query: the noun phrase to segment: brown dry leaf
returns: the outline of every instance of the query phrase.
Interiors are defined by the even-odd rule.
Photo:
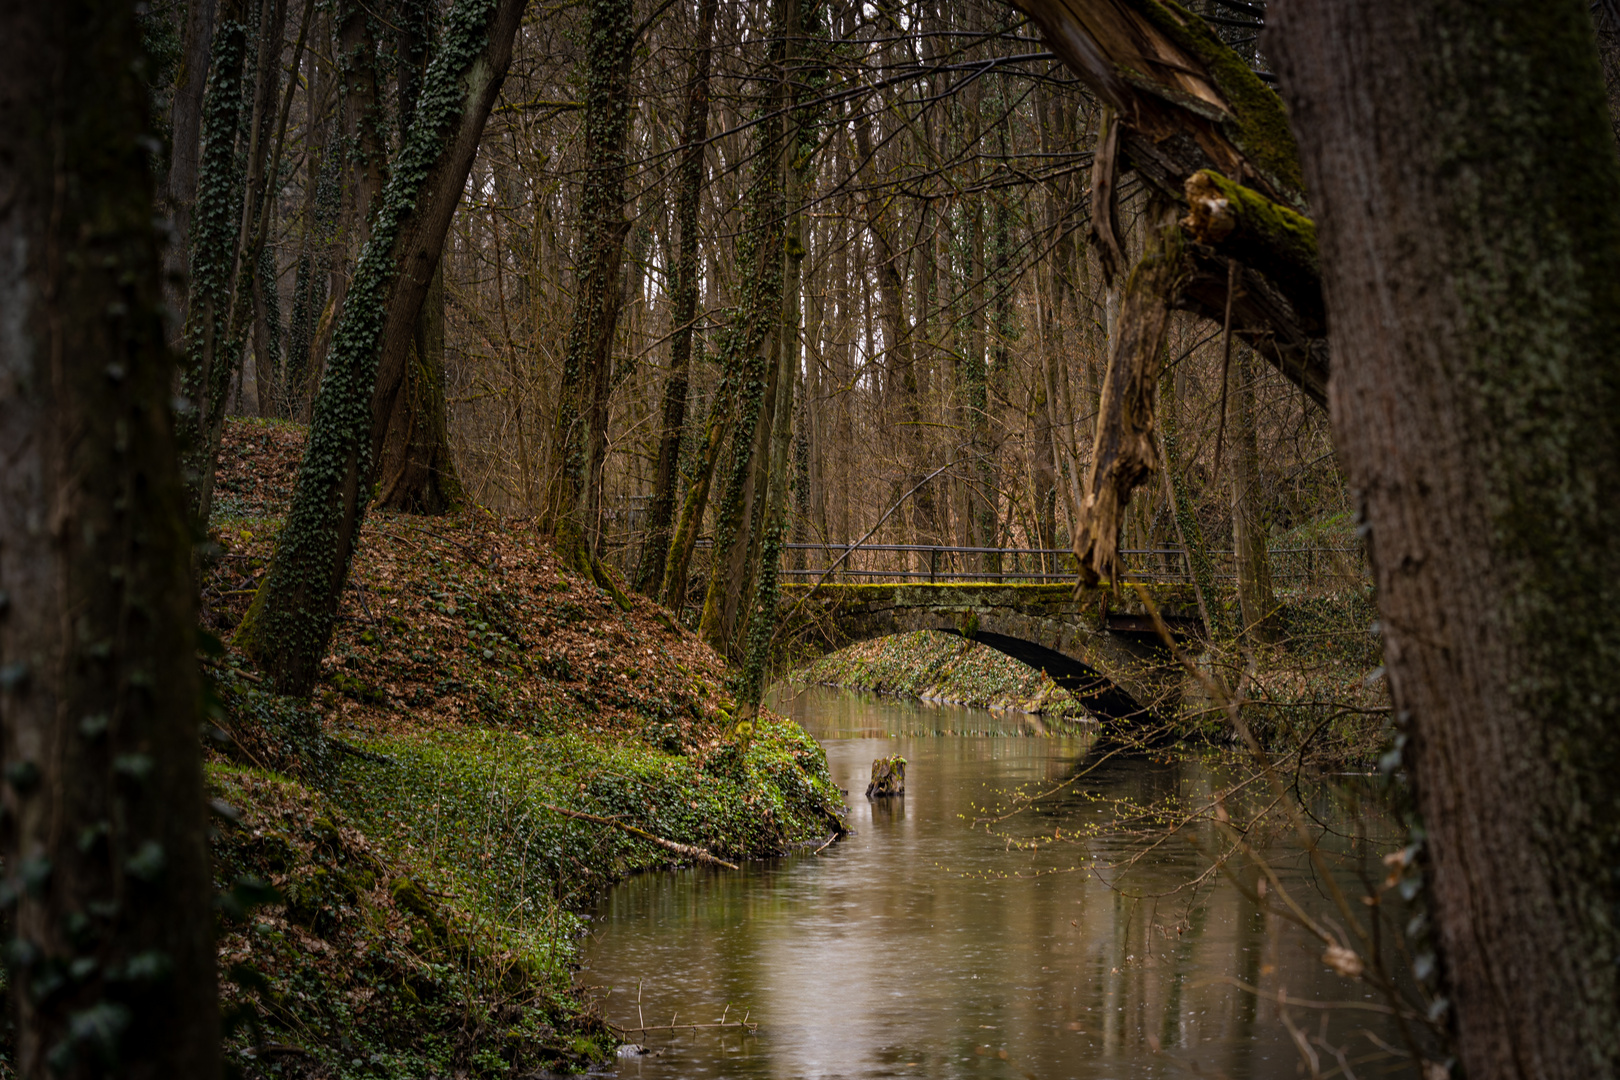
[[[1323,962],[1343,977],[1350,978],[1359,978],[1365,969],[1362,959],[1354,950],[1338,945],[1329,945],[1324,952],[1322,958]]]

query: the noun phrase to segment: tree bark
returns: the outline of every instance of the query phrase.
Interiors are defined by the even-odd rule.
[[[238,642],[254,656],[284,694],[304,695],[314,686],[330,639],[338,602],[358,538],[388,424],[390,406],[402,380],[418,317],[487,120],[508,66],[524,5],[522,0],[462,0],[450,11],[408,138],[393,167],[364,254],[349,285],[316,402],[293,499],[269,572],[238,632]]]
[[[1050,45],[1114,112],[1100,142],[1098,164],[1112,163],[1114,151],[1162,195],[1181,201],[1188,178],[1204,169],[1250,187],[1262,198],[1303,213],[1307,208],[1296,148],[1281,101],[1203,21],[1183,7],[1154,0],[1018,0],[1042,28]],[[1244,275],[1243,301],[1233,307],[1234,331],[1318,404],[1324,404],[1329,365],[1323,324],[1287,302],[1288,295],[1318,295],[1306,308],[1320,310],[1320,279],[1307,273],[1282,283],[1252,269]],[[1222,255],[1190,250],[1191,273],[1178,302],[1206,318],[1221,322],[1226,308],[1226,263]],[[1094,215],[1106,277],[1124,262],[1111,217]],[[1106,192],[1094,189],[1094,206],[1107,207]],[[1093,175],[1112,180],[1111,169]]]
[[[171,304],[180,315],[178,329],[183,329],[187,309],[185,281],[187,270],[186,260],[190,247],[192,211],[197,190],[203,104],[212,49],[216,0],[188,0],[179,68],[176,73],[170,117],[170,156],[165,203],[172,222],[172,237],[162,256],[166,290],[172,290]]]
[[[1233,521],[1233,541],[1238,595],[1243,632],[1253,641],[1269,642],[1277,635],[1278,607],[1271,576],[1257,434],[1254,395],[1255,369],[1247,349],[1239,348],[1232,366],[1231,502]]]
[[[1130,274],[1111,342],[1111,351],[1101,396],[1095,443],[1077,524],[1075,547],[1082,577],[1089,583],[1120,580],[1119,534],[1132,491],[1150,476],[1159,463],[1154,441],[1155,402],[1171,314],[1171,305],[1187,272],[1178,227],[1173,222],[1152,230],[1143,257]]]
[[[215,1078],[219,1071],[210,879],[198,732],[203,720],[186,506],[172,427],[173,359],[165,346],[145,82],[135,6],[119,2],[29,0],[0,7],[0,265],[0,606],[0,743],[6,780],[0,799],[0,850],[10,930],[8,999],[16,1011],[15,1069],[20,1077]]]
[[[742,587],[740,558],[750,549],[754,516],[756,462],[766,452],[776,372],[775,353],[780,326],[783,279],[782,107],[786,101],[780,81],[772,79],[759,99],[760,122],[754,127],[757,139],[743,237],[737,257],[743,268],[739,301],[721,341],[722,383],[714,404],[728,408],[724,414],[712,410],[704,460],[712,462],[728,425],[732,454],[717,511],[709,577],[698,632],[716,651],[728,651]],[[683,522],[693,529],[703,510],[701,500],[682,509]],[[782,33],[779,9],[772,8],[772,37]],[[672,558],[670,570],[685,572],[685,561]],[[685,544],[695,535],[678,530],[677,540]],[[666,571],[666,588],[680,584]],[[773,66],[780,63],[779,44],[771,58]]]
[[[710,46],[718,9],[718,0],[703,0],[688,86],[675,214],[678,250],[671,293],[671,336],[669,373],[664,390],[661,414],[662,422],[657,469],[640,564],[636,576],[636,589],[645,595],[656,595],[663,581],[676,502],[680,445],[684,434],[689,386],[688,378],[697,313],[699,277],[698,218],[704,181],[709,109]]]
[[[626,148],[631,108],[628,80],[633,42],[631,0],[592,0],[586,68],[585,151],[586,168],[580,198],[580,251],[575,288],[576,303],[566,348],[562,385],[552,436],[553,477],[548,491],[546,519],[561,561],[590,577],[596,577],[596,513],[600,497],[600,459],[605,443],[606,408],[620,298],[620,264],[629,223],[625,217]]]
[[[237,169],[237,143],[241,127],[242,81],[248,39],[242,0],[225,0],[221,6],[204,109],[202,142],[189,261],[189,290],[179,387],[187,406],[177,416],[177,430],[190,512],[201,522],[213,463],[211,432],[224,410],[231,381],[229,326],[242,208],[242,188]]]
[[[1316,212],[1335,370],[1329,393],[1337,444],[1362,516],[1377,587],[1389,681],[1426,840],[1425,870],[1462,1067],[1471,1079],[1615,1077],[1620,1059],[1620,724],[1620,384],[1612,350],[1620,335],[1620,176],[1589,18],[1579,0],[1424,0],[1394,5],[1371,0],[1278,0],[1266,52],[1277,60]]]
[[[445,377],[445,309],[443,267],[437,266],[419,313],[407,355],[405,376],[394,399],[379,460],[377,506],[411,513],[432,515],[445,514],[460,505],[465,498],[449,445]]]

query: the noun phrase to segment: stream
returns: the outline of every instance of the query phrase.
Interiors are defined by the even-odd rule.
[[[1121,813],[1119,801],[1201,803],[1238,775],[1230,764],[1199,756],[1094,760],[1088,737],[1045,733],[1039,718],[812,688],[774,700],[825,746],[833,779],[845,791],[851,835],[820,852],[746,864],[740,872],[693,869],[634,877],[609,890],[593,913],[582,980],[598,993],[607,1019],[629,1029],[748,1018],[754,1033],[733,1027],[631,1033],[650,1053],[617,1061],[620,1076],[653,1078],[1018,1077],[1042,1080],[1163,1076],[1296,1077],[1302,1060],[1279,1013],[1278,991],[1286,992],[1288,1022],[1357,1058],[1401,1039],[1378,994],[1324,967],[1321,944],[1217,874],[1205,874],[1218,837],[1205,825],[1171,836],[1143,826],[1106,827]],[[1351,902],[1385,872],[1377,856],[1400,847],[1400,830],[1369,798],[1356,813],[1342,796],[1306,791],[1306,802]],[[1283,886],[1314,916],[1337,918],[1292,835],[1273,828],[1258,843]],[[897,753],[908,759],[905,797],[872,803],[863,795],[873,758]],[[971,821],[1016,790],[1041,791],[1066,781],[1062,791],[987,830]],[[1030,851],[1013,841],[1055,832],[1077,839]],[[1360,1004],[1328,1010],[1291,1003],[1300,1000]],[[1258,870],[1245,864],[1235,874],[1252,891]],[[1360,833],[1373,841],[1357,849],[1347,838]],[[1337,1063],[1323,1048],[1324,1071]]]

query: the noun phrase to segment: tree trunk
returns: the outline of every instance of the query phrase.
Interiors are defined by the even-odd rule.
[[[1579,0],[1414,0],[1278,1],[1266,52],[1277,59],[1317,216],[1335,368],[1329,394],[1337,444],[1364,522],[1378,593],[1388,675],[1425,839],[1425,871],[1462,1066],[1470,1079],[1613,1077],[1620,1065],[1620,724],[1620,388],[1613,351],[1620,334],[1620,166],[1608,124],[1590,20]]]
[[[226,404],[232,373],[228,340],[232,293],[242,210],[242,188],[237,169],[237,143],[241,126],[242,80],[248,38],[242,0],[226,0],[221,4],[204,111],[201,156],[194,209],[186,326],[179,392],[188,405],[177,415],[177,432],[190,511],[199,522],[212,472],[211,433]]]
[[[596,512],[599,500],[599,456],[605,443],[606,391],[611,375],[612,351],[620,298],[620,266],[627,229],[624,188],[631,107],[628,80],[633,41],[631,0],[592,0],[586,78],[585,141],[586,168],[580,198],[580,253],[575,281],[576,304],[566,347],[562,384],[552,439],[553,476],[547,500],[547,525],[562,563],[596,578]]]
[[[635,586],[643,594],[655,596],[663,580],[676,501],[680,447],[684,433],[688,393],[688,378],[697,311],[699,277],[698,218],[704,182],[709,110],[710,45],[718,9],[718,0],[703,0],[688,87],[682,138],[682,155],[677,177],[676,227],[679,234],[670,312],[672,330],[669,367],[661,411],[662,422],[656,478]]]
[[[411,513],[433,515],[446,513],[460,505],[465,498],[449,445],[445,380],[445,308],[442,264],[436,268],[418,316],[407,355],[405,375],[390,411],[388,427],[380,458],[377,506]]]
[[[1253,383],[1255,371],[1248,349],[1239,347],[1232,366],[1232,449],[1231,466],[1233,538],[1238,595],[1243,631],[1254,641],[1271,641],[1276,635],[1278,604],[1274,593],[1269,561],[1268,534],[1261,484]]]
[[[721,339],[722,386],[717,395],[692,496],[705,496],[726,427],[730,426],[731,458],[717,512],[710,573],[698,632],[717,650],[724,651],[729,643],[741,583],[733,578],[739,551],[748,551],[753,513],[752,480],[762,415],[767,432],[772,416],[765,410],[776,370],[771,362],[780,321],[783,280],[782,150],[781,87],[774,79],[760,99],[761,120],[755,127],[757,141],[744,230],[738,253],[743,275],[738,305]],[[673,547],[664,591],[683,588],[688,557],[677,559],[676,542],[688,551],[703,510],[703,499],[689,497]],[[773,34],[780,34],[779,12],[773,11]]]
[[[291,508],[278,540],[271,568],[238,632],[238,642],[271,674],[282,693],[306,695],[317,680],[369,497],[389,418],[389,409],[403,377],[419,314],[476,153],[483,128],[504,77],[523,10],[522,0],[463,0],[449,12],[435,59],[428,69],[416,117],[381,198],[371,238],[351,279],[317,399]]]
[[[144,1079],[217,1076],[219,1035],[199,732],[203,720],[186,504],[172,428],[173,361],[164,341],[142,42],[134,5],[96,0],[65,4],[30,0],[0,7],[0,282],[0,581],[0,743],[6,781],[0,798],[0,841],[8,919],[8,996],[16,1022],[14,1068],[26,1080],[123,1076]]]
[[[1172,222],[1152,228],[1144,256],[1130,274],[1110,344],[1111,352],[1101,395],[1096,438],[1077,525],[1075,548],[1082,578],[1093,584],[1102,579],[1120,581],[1119,536],[1132,491],[1149,477],[1158,463],[1153,437],[1155,402],[1173,301],[1186,274],[1178,225]]]
[[[1116,115],[1107,122],[1100,150],[1112,146],[1161,195],[1181,201],[1187,179],[1206,168],[1254,189],[1266,200],[1304,212],[1306,203],[1297,154],[1281,101],[1202,20],[1179,5],[1146,0],[1018,0],[1042,27],[1051,46]],[[1329,358],[1320,311],[1320,280],[1308,274],[1283,284],[1251,269],[1231,310],[1234,331],[1318,404],[1325,403]],[[1220,251],[1189,250],[1189,274],[1179,303],[1211,320],[1222,321],[1226,311],[1226,259]],[[1112,276],[1123,252],[1101,236],[1105,276]],[[1289,296],[1315,295],[1303,309],[1290,304]],[[1109,219],[1094,217],[1094,225],[1108,229]]]
[[[187,0],[180,61],[175,80],[170,117],[170,156],[165,203],[172,222],[172,237],[163,252],[165,291],[173,290],[170,302],[180,316],[178,328],[183,329],[187,308],[185,281],[191,238],[191,221],[198,183],[198,166],[202,134],[202,113],[213,42],[216,0]]]

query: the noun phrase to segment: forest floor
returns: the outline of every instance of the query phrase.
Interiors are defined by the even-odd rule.
[[[230,1069],[247,1077],[537,1077],[580,1070],[611,1055],[618,1040],[574,981],[589,900],[626,874],[671,865],[681,857],[618,827],[561,815],[557,809],[593,814],[731,860],[778,855],[836,832],[842,805],[819,745],[789,720],[766,716],[744,744],[732,737],[722,661],[658,607],[637,597],[625,611],[598,587],[561,571],[531,526],[473,509],[436,519],[372,511],[365,526],[321,684],[309,702],[279,697],[229,641],[266,569],[301,454],[304,431],[291,423],[231,420],[226,430],[202,601],[204,627],[221,640],[210,661],[215,729],[206,768],[216,811],[215,864],[221,899],[220,964]]]

